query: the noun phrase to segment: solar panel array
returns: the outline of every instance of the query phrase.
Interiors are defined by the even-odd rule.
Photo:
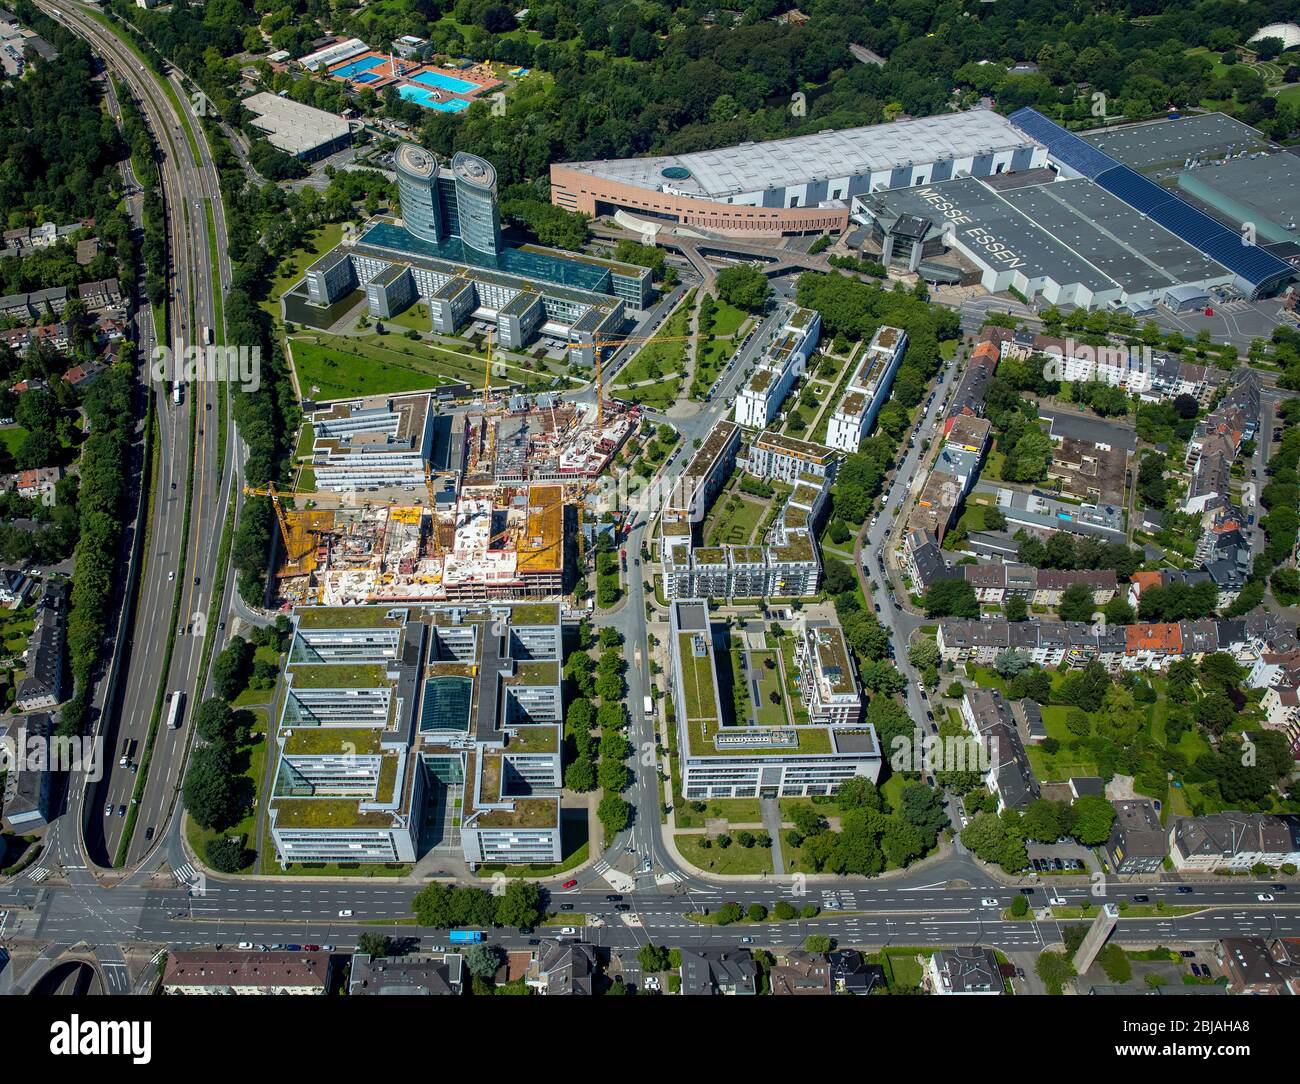
[[[1116,159],[1089,144],[1031,108],[1025,107],[1009,115],[1008,119],[1017,127],[1034,139],[1048,147],[1054,159],[1070,167],[1089,179],[1095,180],[1101,173],[1120,164]]]
[[[1034,110],[1025,108],[1010,115],[1010,121],[1033,138],[1045,144],[1053,158],[1073,168],[1157,223],[1257,287],[1272,280],[1288,277],[1294,272],[1289,264],[1256,245],[1244,243],[1242,236],[1187,203],[1179,197],[1090,145]]]

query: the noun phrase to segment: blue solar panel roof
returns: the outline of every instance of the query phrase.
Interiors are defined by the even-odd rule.
[[[1031,108],[1025,107],[1011,114],[1008,119],[1029,136],[1048,146],[1054,158],[1068,165],[1089,179],[1094,179],[1101,173],[1119,164],[1117,160],[1089,144]]]
[[[1256,245],[1245,244],[1240,235],[1160,186],[1092,146],[1033,109],[1024,108],[1010,115],[1009,120],[1028,135],[1047,146],[1052,158],[1072,168],[1257,287],[1272,280],[1288,277],[1294,272],[1289,264]]]
[[[1256,245],[1243,243],[1243,237],[1126,166],[1120,166],[1098,175],[1096,182],[1169,230],[1256,286],[1280,276],[1289,276],[1293,271],[1288,264]]]

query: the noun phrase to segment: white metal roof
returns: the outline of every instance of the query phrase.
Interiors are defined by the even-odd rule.
[[[244,99],[242,103],[248,110],[256,115],[252,125],[267,133],[268,142],[280,150],[296,155],[308,152],[323,144],[346,135],[350,128],[347,121],[331,113],[267,92],[261,92]]]
[[[568,167],[648,189],[664,188],[684,195],[715,199],[860,174],[878,172],[910,165],[1037,145],[1000,115],[987,109],[963,112],[815,134],[679,155],[566,163]],[[688,171],[687,177],[665,177],[662,171],[674,167]]]

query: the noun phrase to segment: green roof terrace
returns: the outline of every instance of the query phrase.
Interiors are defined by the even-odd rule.
[[[285,739],[284,751],[287,756],[374,755],[379,752],[381,731],[377,728],[335,727],[310,727],[298,726],[292,728],[292,734]]]

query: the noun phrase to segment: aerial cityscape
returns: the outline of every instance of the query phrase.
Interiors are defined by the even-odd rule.
[[[165,996],[286,994],[359,995],[440,996],[805,996],[936,997],[938,1009],[1090,995],[1085,1041],[1111,1057],[1248,1058],[1263,1051],[1257,995],[1300,996],[1300,10],[1279,0],[1140,2],[761,0],[735,10],[695,1],[303,1],[9,0],[0,10],[0,693],[0,992],[41,1008],[34,1050],[175,1061],[193,1015]],[[84,1001],[71,1022],[53,994],[152,1000]],[[152,1038],[101,1020],[157,1020]]]

